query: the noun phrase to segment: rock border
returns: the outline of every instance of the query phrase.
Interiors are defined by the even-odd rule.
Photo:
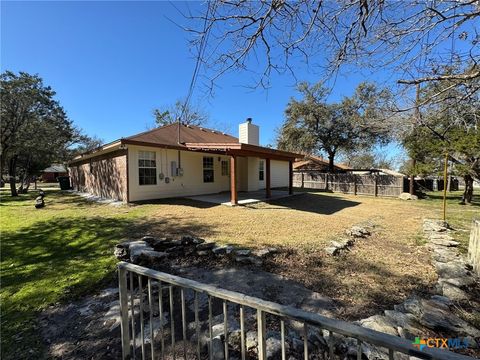
[[[366,225],[355,225],[345,231],[347,237],[336,240],[331,241],[327,247],[325,247],[325,252],[329,255],[335,256],[340,254],[345,251],[350,249],[354,245],[356,241],[360,239],[364,239],[372,235],[370,230],[376,225],[372,224]]]
[[[200,257],[212,255],[216,257],[229,257],[236,263],[240,265],[248,265],[261,266],[265,258],[278,252],[278,249],[272,247],[253,250],[244,248],[237,248],[231,245],[219,245],[214,242],[208,242],[204,239],[188,235],[181,236],[178,240],[170,237],[157,238],[151,235],[147,235],[138,240],[126,241],[116,245],[114,249],[114,255],[120,260],[127,261],[138,265],[151,266],[157,264],[162,260],[182,257],[191,255]]]

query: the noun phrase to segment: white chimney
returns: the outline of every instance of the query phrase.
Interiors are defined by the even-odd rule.
[[[241,123],[239,126],[239,142],[242,143],[254,145],[259,146],[259,127],[256,125],[252,124],[252,120],[251,118],[247,118],[245,123]]]

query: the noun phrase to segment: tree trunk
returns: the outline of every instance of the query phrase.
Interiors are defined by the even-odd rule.
[[[334,163],[334,158],[335,154],[329,154],[328,157],[329,162],[328,169],[329,173],[333,173],[335,172]]]
[[[18,196],[18,194],[16,188],[16,156],[14,156],[10,159],[9,164],[9,179],[11,192],[11,196]]]
[[[17,189],[18,193],[22,194],[26,194],[28,191],[30,184],[30,177],[26,174],[25,174],[22,179],[21,184],[18,190]]]
[[[468,174],[464,176],[465,187],[464,192],[462,198],[462,204],[470,204],[472,203],[473,195],[473,177]]]
[[[28,177],[27,177],[24,189],[24,193],[27,193],[28,191],[32,180],[30,176]]]
[[[412,159],[412,168],[410,177],[409,190],[410,195],[415,195],[414,182],[415,172],[416,160],[414,159]]]

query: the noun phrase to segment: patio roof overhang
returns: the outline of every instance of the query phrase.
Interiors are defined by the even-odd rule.
[[[185,146],[190,150],[194,151],[209,152],[234,156],[248,156],[268,159],[288,161],[293,161],[297,158],[303,157],[304,156],[294,153],[249,144],[239,143],[185,143]]]

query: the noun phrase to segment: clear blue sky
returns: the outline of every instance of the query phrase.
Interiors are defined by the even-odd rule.
[[[152,110],[156,107],[171,104],[177,99],[186,96],[195,62],[188,45],[188,35],[168,19],[181,22],[182,18],[171,3],[158,1],[142,2],[109,1],[105,2],[1,2],[1,70],[23,71],[39,74],[57,93],[57,98],[66,110],[70,118],[89,135],[95,135],[107,142],[145,130],[147,125],[153,125]],[[246,89],[248,73],[236,73],[221,79],[214,98],[203,100],[201,105],[211,117],[211,124],[237,136],[239,122],[250,116],[260,127],[262,144],[274,143],[275,128],[280,126],[284,118],[283,112],[290,97],[295,95],[294,80],[287,76],[273,76],[270,91]],[[346,95],[351,95],[357,84],[368,76],[358,73],[350,74],[338,78],[330,100],[336,100]],[[307,72],[300,72],[298,78],[316,83],[318,77]],[[385,80],[385,74],[369,74],[369,80]],[[189,3],[191,7],[202,6],[201,3]],[[195,92],[194,102],[198,101],[199,92]],[[392,154],[396,151],[392,146],[387,151]]]

